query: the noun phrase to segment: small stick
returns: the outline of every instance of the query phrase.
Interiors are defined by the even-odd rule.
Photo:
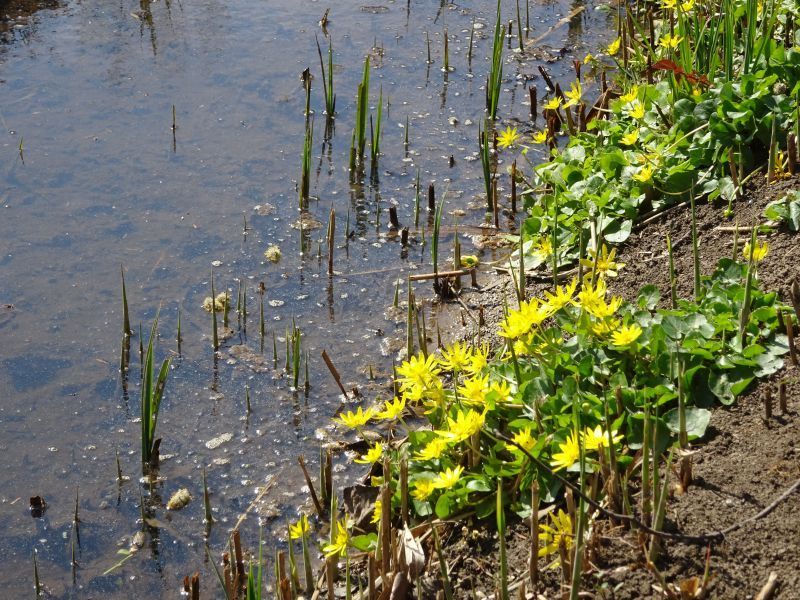
[[[530,517],[531,537],[531,544],[529,560],[529,574],[531,582],[531,590],[535,593],[538,586],[539,572],[538,574],[539,524],[538,516],[539,508],[539,495],[538,482],[534,479],[531,486],[531,513]]]
[[[430,183],[428,190],[428,209],[430,212],[434,212],[436,208],[435,193],[435,187],[433,183]]]
[[[328,234],[328,274],[332,276],[334,272],[333,267],[334,255],[335,241],[334,243],[335,235],[335,211],[332,206],[330,212]]]
[[[237,573],[237,577],[240,582],[245,580],[244,562],[239,529],[235,529],[232,535],[233,539]]]
[[[785,320],[786,331],[788,339],[790,358],[793,366],[797,366],[798,364],[797,354],[794,342],[793,322],[790,315],[786,315]]]
[[[772,417],[772,392],[770,387],[767,387],[764,393],[763,400],[765,412],[765,421],[769,422]]]
[[[530,107],[530,113],[531,121],[535,124],[537,117],[537,90],[536,86],[529,87]]]
[[[792,284],[790,288],[790,297],[798,322],[800,322],[800,284],[796,278]]]
[[[470,271],[474,271],[474,267],[473,267],[450,271],[440,271],[436,273],[416,274],[408,276],[410,281],[417,281],[434,279],[438,277],[453,277],[464,276],[470,274]]]
[[[511,207],[512,213],[516,214],[517,210],[517,188],[516,184],[517,164],[515,159],[511,166]]]
[[[776,572],[773,571],[769,573],[767,581],[762,588],[754,600],[770,600],[774,593],[778,583],[778,576]]]
[[[786,382],[780,382],[779,387],[779,406],[782,414],[786,414],[788,412],[787,405]]]
[[[322,518],[325,512],[319,500],[307,470],[304,457],[301,454],[298,458],[298,462],[300,466],[307,484],[312,500],[318,515]]]
[[[404,227],[401,231],[401,245],[404,247],[408,247],[409,231],[408,227]]]
[[[400,229],[400,225],[397,214],[397,210],[395,206],[389,207],[389,212],[390,224],[391,228],[396,230]]]
[[[333,364],[330,358],[324,349],[322,352],[322,357],[325,363],[335,380],[340,390],[346,399],[350,399],[349,398],[346,391],[342,384],[340,376],[337,370]]]

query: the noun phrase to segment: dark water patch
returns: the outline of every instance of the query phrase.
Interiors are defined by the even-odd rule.
[[[24,355],[2,360],[4,367],[9,376],[16,391],[22,391],[28,389],[36,389],[53,382],[61,370],[71,367],[73,362],[63,359],[53,358],[39,354]]]

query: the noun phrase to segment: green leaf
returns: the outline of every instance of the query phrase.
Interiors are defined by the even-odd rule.
[[[649,284],[640,289],[637,301],[637,303],[640,308],[652,311],[657,305],[661,297],[661,293],[657,286]]]
[[[611,243],[616,244],[622,243],[629,238],[632,228],[632,220],[628,219],[620,220],[615,219],[609,223],[609,225],[604,228],[603,235],[606,240]]]
[[[449,517],[451,513],[452,500],[451,496],[447,493],[443,493],[438,499],[435,506],[435,512],[438,518],[445,519]]]
[[[371,533],[367,534],[354,536],[349,539],[352,546],[361,551],[366,552],[374,550],[377,548],[377,542],[378,538],[376,533]]]
[[[685,407],[686,429],[687,435],[691,438],[700,438],[704,435],[711,418],[711,413],[708,409],[689,406]],[[665,422],[670,431],[676,434],[680,434],[679,419],[679,410],[676,408],[664,415]]]

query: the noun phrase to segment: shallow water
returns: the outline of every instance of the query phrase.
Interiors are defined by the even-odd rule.
[[[319,354],[327,348],[349,389],[358,384],[368,398],[383,392],[405,329],[401,318],[386,318],[397,278],[430,270],[430,243],[421,244],[429,217],[423,208],[419,230],[413,227],[414,180],[419,167],[423,193],[435,181],[438,197],[449,187],[442,247],[449,253],[456,219],[462,232],[483,222],[482,177],[476,151],[493,17],[491,3],[479,7],[433,2],[338,3],[332,7],[328,29],[335,51],[336,131],[331,143],[323,144],[321,78],[314,78],[311,104],[316,114],[310,212],[324,227],[302,233],[290,226],[298,219],[296,187],[305,122],[301,71],[320,72],[314,35],[327,45],[318,22],[328,5],[307,1],[96,2],[7,2],[0,9],[0,419],[0,444],[5,464],[0,477],[0,588],[3,598],[30,595],[34,549],[43,581],[56,597],[173,597],[184,575],[200,570],[204,595],[217,587],[203,550],[202,466],[206,466],[217,522],[208,540],[216,557],[229,529],[266,481],[275,481],[258,508],[270,560],[299,504],[306,501],[296,456],[304,453],[316,474],[320,441],[342,399]],[[589,4],[585,12],[545,39],[546,52],[524,60],[507,50],[500,116],[528,121],[528,85],[545,86],[534,78],[539,60],[561,58],[546,66],[562,83],[571,80],[572,62],[614,35],[609,13]],[[140,484],[138,326],[146,333],[160,305],[158,359],[174,355],[158,427],[165,459],[153,488]],[[347,167],[355,92],[367,53],[372,56],[371,99],[374,107],[380,86],[387,100],[378,181],[350,185]],[[248,326],[224,344],[215,361],[211,348],[210,317],[200,306],[209,293],[212,264],[217,291],[247,286]],[[283,370],[285,332],[294,319],[303,332],[303,349],[310,355],[310,393],[293,392]],[[124,266],[135,336],[127,392],[119,374],[121,323],[120,265]],[[152,510],[144,548],[121,568],[103,576],[140,526],[140,493]],[[580,4],[554,1],[530,6],[533,39]],[[337,211],[336,277],[326,276],[325,224],[331,206]],[[259,364],[258,283],[265,283],[266,365]],[[407,252],[388,228],[388,206],[413,230]],[[195,499],[181,512],[167,513],[162,506],[179,487],[188,487]],[[77,491],[80,520],[76,576],[71,575],[72,521]],[[42,518],[31,518],[27,498],[41,494],[49,504]],[[443,28],[449,32],[452,73],[441,72]],[[258,520],[251,515],[243,529],[246,546],[257,546]],[[465,57],[473,18],[478,24],[471,70]],[[267,263],[262,252],[273,243],[283,251],[279,264]],[[176,356],[175,330],[181,306],[182,356]],[[278,369],[272,369],[272,332],[278,337]],[[430,33],[433,64],[426,65],[425,31]],[[117,484],[115,450],[128,480]],[[232,438],[211,450],[205,443],[223,434]],[[339,456],[336,476],[346,477],[346,456]],[[406,154],[402,135],[408,117],[410,146]],[[344,227],[348,212],[353,236],[345,243]],[[503,4],[504,21],[515,15],[512,3]],[[253,411],[246,416],[245,387],[249,392]],[[468,237],[461,235],[465,253],[473,253]],[[431,292],[428,284],[416,286],[420,297]],[[371,365],[378,382],[367,381]]]

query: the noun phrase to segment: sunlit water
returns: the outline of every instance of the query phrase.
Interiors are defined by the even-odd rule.
[[[367,398],[383,393],[405,330],[402,315],[387,317],[397,279],[430,269],[429,217],[423,207],[419,229],[413,226],[414,181],[420,168],[424,208],[428,183],[435,182],[438,198],[448,189],[442,245],[449,255],[456,219],[461,231],[474,231],[484,220],[481,165],[476,159],[493,20],[493,3],[462,5],[425,1],[332,4],[328,29],[335,53],[336,129],[331,143],[323,143],[324,117],[315,34],[325,49],[328,41],[318,23],[328,5],[304,0],[161,2],[12,2],[0,8],[0,339],[0,443],[4,464],[0,479],[0,595],[6,598],[31,596],[34,549],[43,582],[56,597],[174,597],[183,576],[199,569],[205,595],[218,588],[205,557],[201,473],[206,466],[216,521],[207,540],[218,557],[228,531],[266,481],[273,484],[258,507],[269,557],[285,543],[285,527],[306,499],[296,457],[303,453],[316,474],[320,442],[328,440],[330,420],[342,399],[319,354],[327,348],[349,389],[359,385]],[[610,13],[593,6],[544,39],[544,50],[522,56],[506,48],[501,117],[528,122],[528,86],[545,90],[535,68],[542,63],[563,83],[571,80],[572,63],[614,36]],[[158,360],[174,355],[158,427],[165,459],[153,488],[140,483],[138,327],[146,334],[160,305]],[[351,186],[347,167],[356,91],[366,53],[372,61],[371,95],[374,108],[381,86],[387,105],[377,180]],[[323,227],[302,232],[295,228],[305,101],[300,74],[307,66],[315,76],[311,103],[315,116],[310,213]],[[229,314],[235,334],[213,359],[210,316],[200,307],[209,290],[212,265],[217,290],[247,288],[247,331],[238,330],[235,310]],[[293,319],[303,332],[303,349],[310,357],[310,392],[293,392],[284,372],[284,336]],[[118,372],[122,328],[120,265],[125,269],[134,335],[127,393]],[[557,1],[529,6],[533,39],[580,5]],[[140,495],[145,498],[151,520],[143,551],[106,576],[140,526]],[[335,276],[328,278],[325,227],[331,207],[337,212]],[[412,226],[408,250],[388,228],[388,207],[396,206],[402,226]],[[171,493],[186,486],[195,498],[183,511],[168,514],[163,507]],[[265,282],[265,350],[260,359],[258,282]],[[78,565],[74,581],[70,567],[76,492],[79,499],[80,537],[74,545]],[[253,514],[242,528],[247,546],[256,547],[259,521]],[[49,504],[42,518],[31,518],[27,499],[40,494]],[[449,32],[451,73],[442,72],[442,37]],[[266,262],[263,252],[274,243],[283,251],[279,264]],[[182,355],[177,357],[175,336],[179,306],[182,314]],[[472,68],[467,65],[467,45],[474,18],[476,24]],[[337,476],[344,481],[347,456],[337,456]],[[128,480],[118,485],[115,450]],[[225,433],[231,439],[212,449],[205,443]],[[272,333],[278,344],[278,369],[272,367]],[[428,65],[425,32],[430,35],[433,64]],[[504,3],[504,21],[516,14],[513,4]],[[402,142],[407,118],[410,142],[407,153]],[[417,285],[419,297],[431,293],[428,283]],[[461,237],[465,252],[473,253],[468,236]],[[351,237],[344,243],[348,211]],[[253,410],[246,413],[246,388]],[[514,226],[503,216],[502,229]]]

